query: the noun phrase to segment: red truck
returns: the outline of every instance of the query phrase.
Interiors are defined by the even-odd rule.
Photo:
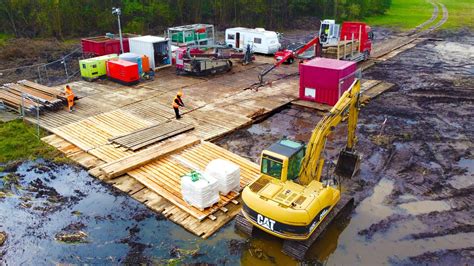
[[[321,24],[319,35],[306,44],[297,45],[293,45],[287,49],[276,52],[274,56],[277,62],[285,58],[286,59],[282,62],[291,63],[300,55],[310,48],[315,47],[315,52],[312,57],[316,56],[320,56],[337,59],[355,61],[357,62],[365,60],[369,58],[372,47],[373,34],[370,27],[366,24],[362,22],[343,22],[342,27],[337,24],[336,25],[334,20],[324,20]]]

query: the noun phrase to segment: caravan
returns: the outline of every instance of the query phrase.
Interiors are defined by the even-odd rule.
[[[279,42],[278,36],[276,32],[272,31],[267,31],[262,28],[258,28],[252,29],[240,27],[226,29],[225,34],[225,43],[230,47],[238,49],[245,49],[249,44],[254,53],[269,54],[273,54],[278,51],[281,46]]]

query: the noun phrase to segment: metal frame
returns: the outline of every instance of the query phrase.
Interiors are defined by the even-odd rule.
[[[207,45],[214,45],[215,41],[215,34],[214,25],[210,24],[189,24],[191,25],[186,25],[168,28],[167,32],[167,36],[170,40],[170,43],[174,45],[191,45],[200,46],[200,42],[207,41]],[[181,43],[172,41],[172,34],[180,32],[186,33],[187,32],[194,32],[198,29],[202,29],[200,28],[205,28],[208,35],[207,39],[195,40]],[[210,31],[212,34],[212,39],[209,35]]]

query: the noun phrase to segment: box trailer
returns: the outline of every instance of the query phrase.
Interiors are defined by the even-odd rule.
[[[299,98],[303,100],[316,102],[330,105],[332,106],[337,103],[340,96],[350,87],[356,76],[357,66],[355,62],[324,58],[315,58],[299,65],[300,79],[300,83]]]
[[[138,65],[139,64],[119,59],[115,60],[111,60],[107,61],[107,77],[111,80],[126,85],[131,85],[139,83],[140,78],[138,70]]]
[[[240,27],[234,28],[229,28],[225,30],[225,44],[233,48],[240,49],[245,49],[249,44],[254,53],[269,54],[273,54],[279,50],[281,46],[277,33],[273,31],[268,31],[262,28],[258,28],[252,29]]]
[[[149,60],[149,67],[153,70],[165,67],[170,66],[172,58],[171,55],[171,47],[170,40],[162,37],[152,36],[149,35],[145,36],[135,37],[129,39],[130,47],[130,52],[140,55],[146,55]]]
[[[120,40],[117,38],[113,38],[105,36],[95,37],[85,38],[81,40],[81,43],[83,54],[91,54],[97,56],[112,54],[121,54],[120,45]],[[123,37],[123,45],[124,53],[129,52],[129,44],[128,37]]]
[[[168,36],[171,40],[171,44],[178,46],[201,45],[214,45],[215,35],[214,26],[210,24],[193,24],[189,25],[186,25],[168,28]]]
[[[106,68],[106,62],[110,60],[112,60],[118,58],[118,54],[112,54],[108,55],[97,57],[81,60],[79,62],[80,71],[81,75],[82,78],[88,81],[92,81],[106,76],[107,73]]]

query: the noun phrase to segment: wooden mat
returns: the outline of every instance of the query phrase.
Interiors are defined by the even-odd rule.
[[[128,134],[110,139],[110,141],[131,150],[135,151],[147,146],[180,134],[194,129],[193,125],[183,123],[176,120],[171,120],[166,122],[155,125],[139,130],[133,132]]]

